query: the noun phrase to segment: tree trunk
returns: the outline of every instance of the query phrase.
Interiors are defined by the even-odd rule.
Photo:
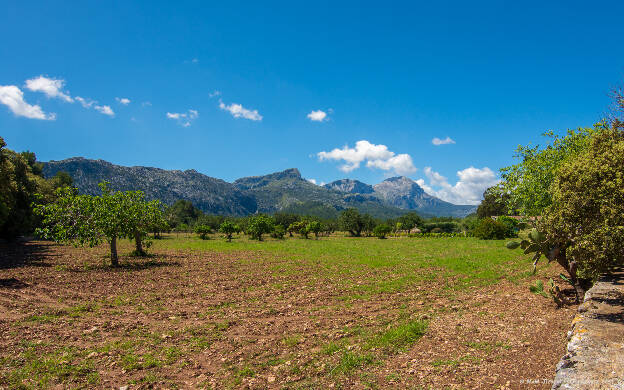
[[[134,232],[135,248],[136,246],[135,251],[136,255],[142,256],[145,252],[143,250],[142,245],[141,234],[137,231]]]
[[[116,237],[112,237],[111,242],[110,240],[111,258],[111,265],[115,267],[119,265],[117,251],[116,241]]]
[[[565,249],[555,248],[555,259],[567,272],[570,277],[570,280],[575,290],[576,299],[576,303],[580,303],[583,298],[585,294],[585,289],[583,288],[577,275],[577,264],[574,260],[570,262],[567,258],[566,254]]]

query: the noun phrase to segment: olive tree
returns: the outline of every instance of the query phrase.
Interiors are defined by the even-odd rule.
[[[273,231],[274,226],[274,222],[272,218],[268,216],[264,215],[258,215],[250,218],[249,223],[247,227],[247,232],[252,239],[256,239],[262,241],[263,234],[267,234]]]
[[[98,184],[102,192],[101,196],[80,195],[75,188],[64,187],[57,190],[55,202],[36,206],[35,210],[42,218],[42,227],[36,230],[40,236],[59,242],[71,243],[77,246],[88,246],[92,247],[104,241],[109,242],[111,265],[118,266],[117,239],[125,238],[143,237],[159,213],[158,202],[145,202],[142,193],[131,191],[124,192],[111,190],[105,182]],[[142,250],[142,245],[137,248]]]
[[[233,234],[236,233],[240,232],[240,226],[236,225],[230,221],[225,221],[219,226],[219,231],[225,235],[226,237],[228,242],[231,242]]]
[[[364,228],[364,221],[361,214],[354,208],[350,208],[343,211],[342,212],[339,217],[339,224],[341,229],[350,233],[350,235],[355,237],[359,237]]]

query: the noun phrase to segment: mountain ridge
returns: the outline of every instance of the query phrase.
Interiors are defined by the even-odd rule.
[[[335,215],[345,208],[353,207],[379,218],[395,217],[409,211],[415,211],[427,216],[464,216],[475,210],[476,206],[454,205],[429,195],[414,181],[406,177],[389,178],[373,186],[353,179],[343,179],[321,186],[314,184],[303,178],[299,170],[294,168],[259,176],[242,177],[230,183],[201,173],[193,169],[185,170],[167,170],[153,167],[137,166],[128,167],[117,165],[101,159],[96,160],[79,157],[74,157],[63,160],[44,162],[44,176],[50,177],[61,171],[65,171],[74,179],[74,183],[80,192],[93,195],[99,194],[98,182],[108,181],[115,190],[142,190],[148,199],[159,199],[168,206],[179,199],[187,199],[204,212],[215,214],[241,216],[259,212],[268,213],[292,210],[302,213],[312,208],[325,215]]]

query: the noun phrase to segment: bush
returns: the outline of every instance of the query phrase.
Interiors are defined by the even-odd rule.
[[[208,234],[212,233],[212,229],[207,225],[196,225],[194,229],[194,233],[198,234],[201,239],[204,240],[209,239]]]
[[[270,235],[271,235],[272,238],[281,239],[283,239],[286,233],[286,229],[280,224],[278,224],[277,226],[276,224]]]
[[[226,237],[228,242],[230,242],[234,233],[238,233],[240,231],[240,227],[229,221],[225,221],[220,225],[219,230],[221,233],[225,234]]]
[[[374,228],[373,233],[377,238],[381,239],[385,239],[387,234],[391,233],[393,229],[389,226],[385,224],[381,224],[379,225],[378,225]]]
[[[491,240],[492,239],[503,239],[509,237],[513,237],[514,235],[512,231],[510,231],[509,226],[504,223],[492,220],[491,218],[484,218],[479,221],[473,232],[473,235],[481,239]]]
[[[268,216],[264,215],[256,215],[258,216],[251,217],[246,231],[252,239],[256,239],[262,242],[262,235],[270,233],[274,230],[274,223],[272,218]]]

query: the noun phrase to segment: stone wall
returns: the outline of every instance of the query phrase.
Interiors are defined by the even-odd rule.
[[[624,271],[619,271],[604,277],[591,288],[585,295],[583,303],[579,306],[578,313],[572,323],[572,328],[568,333],[567,353],[557,365],[556,374],[552,389],[596,390],[607,389],[624,389]]]

